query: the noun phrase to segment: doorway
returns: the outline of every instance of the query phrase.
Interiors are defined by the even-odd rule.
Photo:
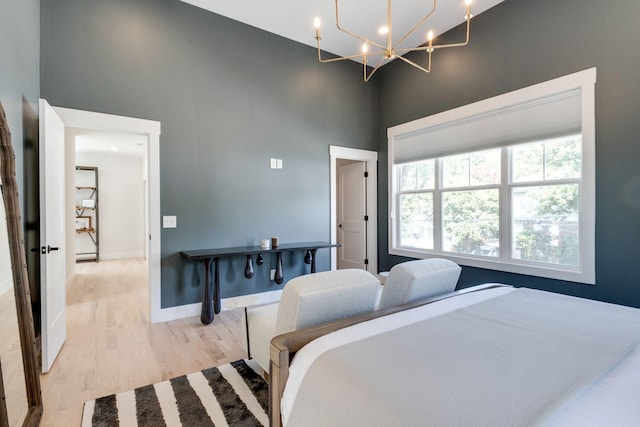
[[[52,107],[64,123],[65,129],[71,128],[142,136],[146,139],[147,161],[144,177],[146,188],[144,192],[146,199],[145,207],[146,223],[146,247],[149,288],[149,320],[154,323],[171,320],[161,307],[161,290],[160,279],[161,275],[160,236],[160,167],[159,154],[160,122],[93,112],[57,107]],[[67,147],[66,164],[66,170],[75,171],[75,146]],[[71,191],[75,186],[73,182],[73,174],[69,172],[66,186]],[[67,255],[75,264],[75,252]],[[66,203],[70,211],[73,207],[74,201]],[[75,239],[74,233],[67,233],[68,239]],[[67,242],[67,250],[74,247],[74,243]],[[73,219],[75,212],[69,212],[68,217]]]
[[[332,242],[342,243],[340,250],[333,248],[331,252],[331,269],[342,268],[362,268],[373,274],[377,274],[377,152],[336,146],[330,146],[331,188],[331,236]],[[349,201],[348,206],[340,202],[341,198]],[[345,186],[345,179],[352,183]],[[361,181],[357,176],[363,176]],[[348,213],[345,218],[345,208]],[[362,216],[362,220],[357,219]]]

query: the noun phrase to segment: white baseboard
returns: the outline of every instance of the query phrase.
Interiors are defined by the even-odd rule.
[[[194,303],[174,307],[170,307],[161,309],[158,318],[155,323],[177,320],[190,317],[199,316],[201,313],[202,303]],[[256,304],[264,304],[279,301],[281,296],[282,290],[279,290],[271,291],[253,294],[249,295],[256,296],[260,299]],[[225,306],[225,301],[234,299],[235,297],[225,298],[221,300],[221,310],[225,311],[230,309]]]

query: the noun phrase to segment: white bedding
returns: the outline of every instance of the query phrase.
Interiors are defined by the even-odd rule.
[[[332,333],[309,344],[297,353],[291,365],[289,379],[286,386],[281,405],[283,424],[287,424],[306,374],[315,361],[322,355],[345,344],[359,341],[422,321],[428,318],[433,318],[514,292],[514,288],[495,288],[478,292],[470,293],[393,315],[377,319]],[[595,422],[600,420],[607,425],[640,425],[640,405],[625,402],[640,394],[640,350],[636,350],[591,385],[580,392],[576,398],[556,411],[552,417],[546,417],[544,422],[551,425],[566,426],[589,425],[606,425]],[[615,418],[615,424],[608,423]]]
[[[570,404],[549,424],[556,427],[582,427],[589,426],[608,427],[612,426],[621,427],[636,427],[640,425],[640,348],[636,348],[632,353],[598,382],[579,396]]]

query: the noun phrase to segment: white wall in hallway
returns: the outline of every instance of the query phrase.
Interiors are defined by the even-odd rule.
[[[100,259],[112,259],[144,256],[145,215],[144,211],[143,170],[144,165],[143,158],[107,153],[76,152],[76,165],[98,167],[99,181],[99,219]],[[83,250],[78,242],[77,251]]]

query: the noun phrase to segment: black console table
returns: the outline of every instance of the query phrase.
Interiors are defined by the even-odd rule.
[[[252,262],[252,256],[257,255],[255,264],[260,265],[264,262],[263,253],[276,253],[276,268],[274,279],[277,284],[282,284],[284,280],[282,261],[282,252],[305,251],[304,262],[311,265],[310,273],[316,273],[316,253],[318,249],[336,247],[340,245],[320,241],[310,242],[292,243],[282,244],[276,247],[264,248],[260,246],[252,246],[196,250],[182,251],[181,255],[190,260],[202,262],[204,271],[203,296],[201,318],[202,324],[209,324],[214,320],[214,315],[219,313],[221,308],[220,298],[219,261],[220,257],[243,256],[247,257],[244,274],[246,278],[252,278],[254,274]],[[215,265],[213,287],[209,273],[212,259]]]

